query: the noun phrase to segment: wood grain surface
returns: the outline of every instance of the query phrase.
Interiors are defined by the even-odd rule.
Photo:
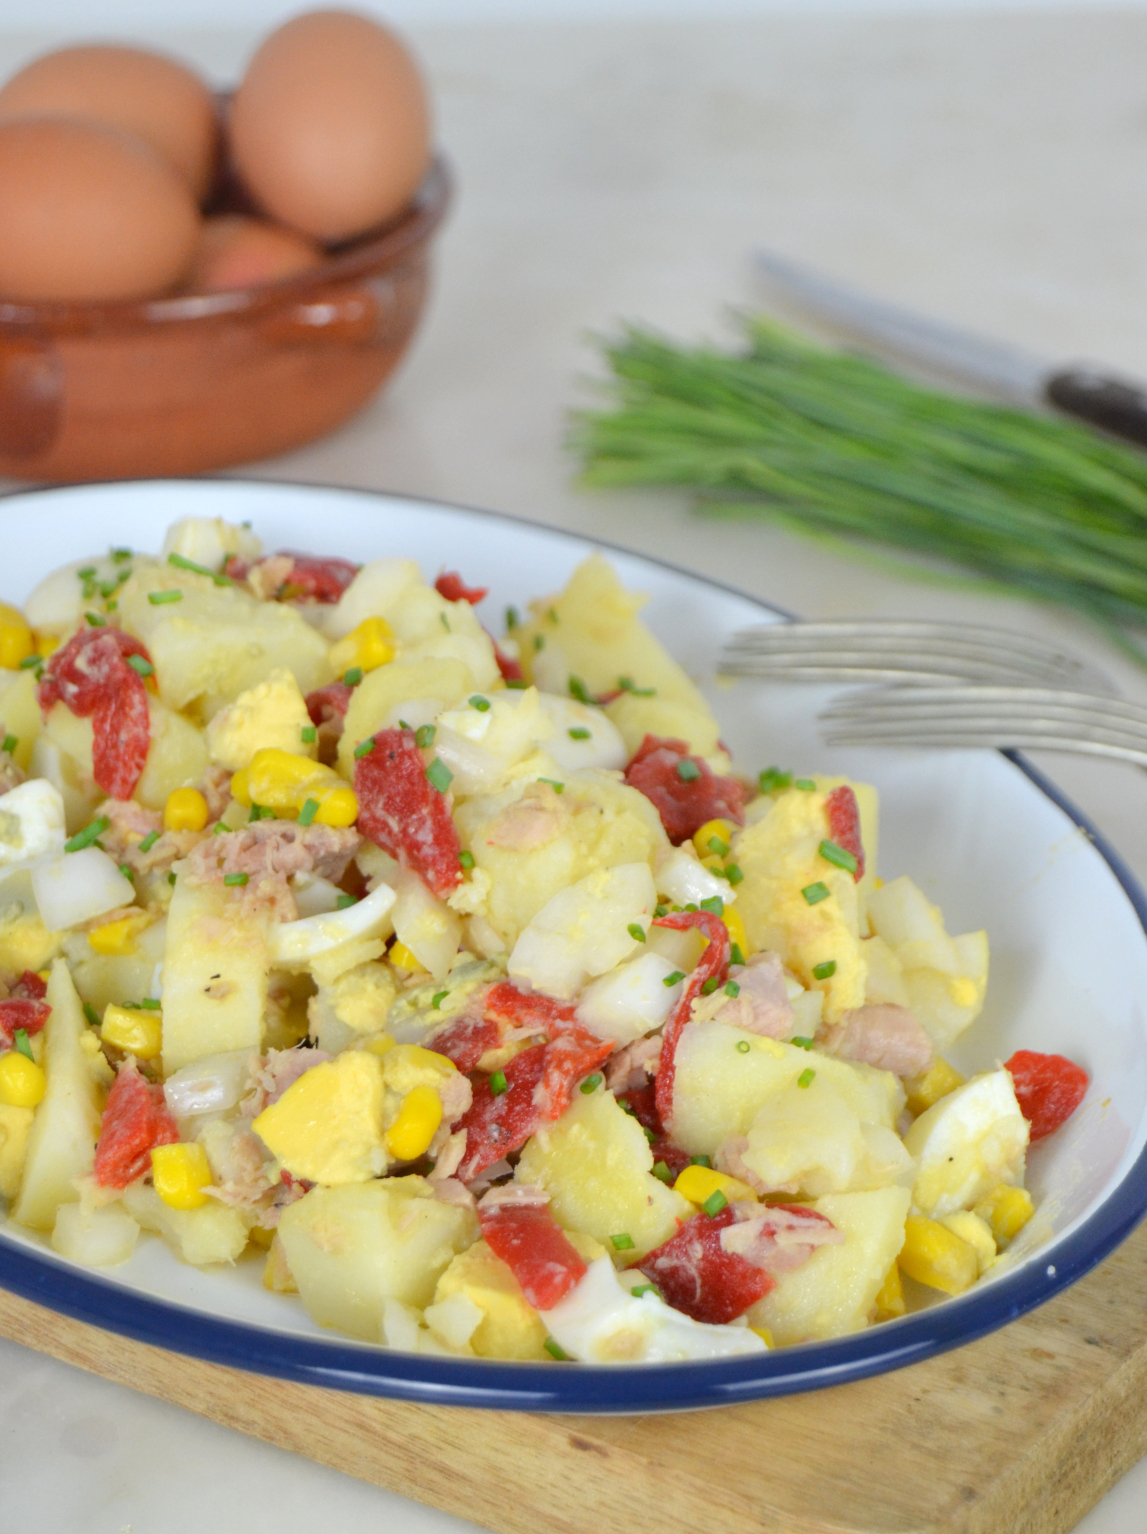
[[[1147,1230],[1144,1226],[1093,1274],[1041,1309],[976,1343],[906,1370],[820,1392],[714,1411],[673,1416],[604,1418],[540,1416],[416,1405],[303,1386],[211,1365],[103,1333],[0,1290],[0,1335],[505,1534],[589,1534],[623,1526],[628,1534],[1030,1534],[1065,1534],[1147,1449]]]

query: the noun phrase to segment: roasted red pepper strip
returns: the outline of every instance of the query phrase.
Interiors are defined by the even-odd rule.
[[[334,682],[307,694],[305,701],[308,713],[312,721],[317,727],[345,717],[353,690],[348,684],[341,682]]]
[[[689,976],[676,1009],[665,1024],[662,1035],[662,1044],[656,1080],[656,1107],[662,1126],[671,1133],[676,1048],[681,1034],[689,1018],[693,1002],[701,993],[705,983],[714,979],[719,986],[726,981],[731,952],[728,930],[720,918],[708,911],[673,913],[655,920],[653,925],[677,930],[698,929],[708,937],[709,941],[695,968]]]
[[[522,992],[512,981],[504,980],[492,986],[484,998],[483,1011],[485,1015],[515,1028],[528,1028],[549,1038],[560,1028],[573,1024],[577,1013],[574,1005],[536,992]]]
[[[289,599],[329,604],[337,602],[357,574],[360,567],[352,562],[341,558],[317,556],[299,552],[286,550],[281,555],[293,559],[292,570],[284,583],[290,594]]]
[[[541,1312],[553,1308],[580,1280],[586,1271],[586,1265],[546,1207],[535,1205],[503,1205],[478,1211],[483,1236],[491,1250],[510,1267],[529,1304]]]
[[[425,762],[413,731],[395,728],[376,732],[372,749],[355,759],[354,785],[359,807],[357,829],[403,865],[417,873],[437,897],[444,898],[461,882],[460,844],[447,797],[428,781]]]
[[[508,682],[524,680],[523,668],[518,660],[507,655],[492,638],[496,662],[503,680]]]
[[[679,846],[710,819],[723,818],[742,824],[745,790],[737,778],[716,776],[702,758],[691,755],[686,741],[647,734],[625,770],[625,781],[645,795],[656,807],[670,841]]]
[[[457,1172],[458,1179],[468,1182],[499,1160],[521,1147],[535,1130],[542,1118],[534,1096],[545,1074],[546,1044],[538,1044],[518,1053],[504,1068],[505,1090],[496,1096],[492,1091],[489,1077],[479,1076],[473,1080],[473,1102],[454,1128],[467,1132],[466,1152]]]
[[[95,1180],[103,1186],[123,1188],[150,1169],[150,1151],[157,1146],[177,1142],[179,1138],[177,1126],[163,1099],[162,1088],[149,1085],[132,1063],[121,1067],[109,1092],[102,1118],[94,1165]]]
[[[0,1001],[0,1035],[11,1044],[17,1031],[24,1029],[30,1037],[39,1032],[46,1022],[52,1008],[42,999],[13,997]]]
[[[458,572],[443,572],[435,582],[435,589],[445,599],[452,602],[463,601],[476,605],[486,598],[489,588],[467,587]]]
[[[144,645],[118,628],[103,626],[79,631],[47,660],[37,696],[45,719],[56,702],[62,702],[77,717],[93,719],[93,775],[98,786],[112,798],[129,800],[145,767],[150,741],[150,720],[147,696],[142,677],[128,663],[128,657],[139,657],[151,664]]]
[[[853,876],[857,883],[863,878],[865,870],[865,855],[862,841],[859,809],[854,790],[848,785],[842,785],[830,791],[826,797],[825,804],[830,840],[857,859],[857,866]]]
[[[616,1095],[617,1101],[630,1112],[653,1137],[649,1142],[654,1163],[662,1160],[675,1178],[692,1160],[691,1155],[666,1136],[656,1106],[656,1088],[652,1081],[646,1085]]]
[[[425,1042],[425,1047],[450,1059],[461,1072],[470,1072],[476,1068],[481,1057],[489,1050],[497,1048],[501,1042],[502,1030],[496,1021],[482,1017],[467,1016],[455,1020]]]
[[[701,1322],[723,1325],[741,1315],[776,1286],[773,1276],[737,1254],[725,1251],[721,1244],[721,1231],[735,1222],[735,1212],[728,1206],[713,1217],[701,1211],[685,1220],[674,1235],[640,1262],[641,1271],[654,1283],[667,1304]]]
[[[1051,1134],[1067,1120],[1082,1101],[1089,1083],[1088,1073],[1075,1063],[1060,1055],[1019,1050],[1004,1065],[1011,1076],[1021,1111],[1030,1124],[1030,1138],[1033,1143]]]
[[[25,970],[11,988],[11,995],[15,998],[23,998],[31,1000],[41,1000],[46,996],[47,988],[47,982],[38,974],[31,971]]]

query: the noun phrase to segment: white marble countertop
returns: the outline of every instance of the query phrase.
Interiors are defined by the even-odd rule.
[[[636,317],[686,337],[727,335],[727,307],[759,303],[747,253],[763,241],[921,308],[1063,360],[1091,357],[1147,377],[1147,15],[1087,6],[1076,11],[897,16],[839,14],[415,28],[440,106],[440,140],[459,171],[460,199],[441,246],[436,297],[414,352],[389,391],[327,441],[242,473],[407,491],[505,510],[686,563],[805,614],[947,615],[1007,624],[1063,639],[1107,665],[1131,696],[1147,702],[1147,676],[1118,661],[1086,628],[1060,613],[904,580],[762,526],[699,522],[673,494],[590,495],[576,489],[562,442],[566,413],[595,363],[585,335]],[[286,1534],[327,1526],[349,1534],[385,1527],[409,1534],[442,1534],[469,1526],[6,1343],[0,1345],[0,1478],[5,1526],[30,1534],[245,1534],[253,1522]],[[1108,834],[1141,877],[1147,878],[1147,777],[1133,769],[1060,757],[1041,762]],[[1146,1460],[1078,1526],[1087,1534],[1139,1534],[1147,1482]],[[249,40],[238,32],[163,34],[132,28],[189,54],[221,81],[234,77]],[[0,73],[56,39],[0,31]]]

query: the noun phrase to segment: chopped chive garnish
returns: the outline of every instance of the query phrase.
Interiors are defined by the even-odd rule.
[[[523,679],[508,679],[505,684],[508,690],[525,690],[529,684]]]
[[[130,548],[124,547],[111,548],[110,554],[113,561],[121,563],[131,559],[133,552]]]
[[[42,656],[38,654],[33,654],[23,658],[18,664],[19,669],[33,669],[42,664],[43,660]]]
[[[784,772],[775,767],[770,767],[760,772],[758,781],[761,794],[766,794],[787,789],[792,785],[792,773]]]
[[[223,586],[232,584],[230,578],[224,574],[218,573],[204,566],[187,559],[183,556],[172,552],[168,557],[168,563],[177,568],[200,574],[209,578],[217,585]]]
[[[594,1073],[585,1079],[580,1085],[580,1093],[587,1095],[592,1094],[603,1081],[603,1077],[601,1073]]]
[[[453,774],[437,756],[426,769],[426,776],[434,788],[441,792],[445,793],[453,779]]]
[[[731,963],[744,967],[745,962],[743,954],[738,944],[732,942],[731,947]]]
[[[224,822],[220,820],[214,825],[212,833],[214,835],[228,834],[230,828]]]
[[[547,610],[547,617],[551,623],[556,624],[559,622],[559,616],[555,607],[551,605]]]
[[[715,1217],[723,1211],[728,1205],[728,1200],[724,1193],[717,1189],[704,1200],[701,1207],[704,1212],[711,1217]]]
[[[639,942],[645,943],[646,939],[646,932],[638,923],[634,922],[629,924],[627,928],[629,935]]]
[[[303,743],[314,743],[317,739],[317,727],[312,724],[310,725],[301,727],[300,738]]]
[[[78,579],[85,581],[91,580],[95,577],[97,572],[95,566],[85,566],[76,572]]]
[[[105,620],[103,616],[89,611],[85,613],[85,619],[89,626],[94,627],[105,626]]]
[[[707,1155],[699,1155],[690,1157],[690,1164],[704,1167],[711,1168],[711,1158]]]
[[[10,755],[15,751],[18,745],[18,737],[13,734],[9,733],[4,736],[2,744],[2,750],[6,753]]]
[[[745,1054],[749,1053],[751,1046],[747,1041],[741,1040],[736,1043],[735,1047],[738,1052]]]
[[[555,1360],[562,1361],[570,1361],[570,1356],[553,1337],[547,1337],[543,1345],[545,1349]]]
[[[635,1244],[632,1237],[628,1233],[622,1232],[623,1233],[611,1234],[610,1239],[613,1246],[616,1250],[628,1250],[633,1249]]]
[[[249,876],[246,872],[238,872],[225,875],[223,881],[224,885],[230,887],[241,887],[247,885]]]
[[[127,656],[127,664],[141,676],[145,678],[154,674],[154,666],[142,656],[134,655]]]
[[[858,861],[855,855],[831,840],[825,839],[820,842],[818,850],[820,855],[834,865],[854,875],[858,869]]]
[[[91,822],[78,833],[64,843],[64,852],[75,852],[93,845],[102,834],[109,829],[111,822],[107,817],[102,816]]]
[[[591,732],[588,728],[582,727],[570,727],[567,731],[569,738],[576,740],[585,740],[591,738]]]
[[[133,1010],[141,1010],[141,1006],[139,1002],[132,1000],[123,1000],[120,1004],[123,1008]]]
[[[174,887],[176,883],[176,874],[172,871],[167,874],[169,885]]]
[[[298,818],[298,824],[306,827],[312,824],[320,807],[318,801],[308,796],[301,809]]]
[[[578,677],[571,674],[568,679],[568,689],[571,696],[576,700],[584,704],[588,704],[592,702],[591,696],[584,682]]]
[[[660,1291],[656,1285],[649,1282],[636,1286],[630,1291],[633,1297],[638,1298],[648,1293],[651,1293],[661,1299]]]
[[[659,919],[664,918],[668,913],[668,907],[659,903],[654,909],[654,918]]]
[[[656,689],[652,687],[644,688],[638,687],[631,677],[618,677],[618,688],[635,696],[647,697],[656,695]]]
[[[412,726],[406,721],[400,718],[399,723],[399,729],[408,731],[412,729]]]
[[[134,880],[134,874],[129,864],[123,863],[117,866],[119,871],[126,879]]]
[[[544,648],[546,635],[539,633],[534,636],[533,646],[535,651],[539,652]]]
[[[490,700],[483,696],[476,694],[470,697],[468,701],[471,707],[481,712],[485,712],[489,710],[491,706]]]
[[[336,908],[340,910],[347,909],[358,903],[357,897],[348,893],[342,893],[337,897],[336,904]]]
[[[720,983],[717,977],[711,977],[704,981],[701,987],[701,994],[705,996],[713,994],[718,988]]]
[[[469,870],[475,866],[475,860],[472,852],[468,850],[464,849],[459,853],[459,863],[462,868]]]
[[[374,749],[375,743],[374,737],[372,736],[360,742],[355,746],[353,754],[356,759],[360,759],[368,754]]]
[[[118,610],[118,600],[114,599],[109,599],[106,604],[107,611],[110,613]]]
[[[667,988],[675,985],[686,978],[683,971],[675,970],[663,978],[663,983]]]
[[[732,886],[736,886],[744,880],[744,874],[740,867],[734,863],[729,863],[724,867],[723,872],[724,876]]]
[[[796,1047],[809,1051],[813,1049],[815,1040],[811,1037],[801,1036],[795,1036],[788,1041]]]
[[[642,1124],[642,1131],[650,1145],[654,1144],[657,1137],[653,1130]]]
[[[441,1003],[449,994],[448,990],[441,990],[432,997],[432,1008],[436,1010],[440,1008]]]
[[[731,998],[735,999],[739,996],[741,987],[735,980],[728,980],[724,988],[724,993]]]
[[[165,605],[183,600],[183,592],[177,589],[152,592],[148,593],[148,602],[153,605]]]
[[[835,960],[830,960],[813,967],[812,971],[813,977],[819,980],[824,980],[833,976],[836,971],[837,965]]]
[[[159,838],[160,834],[158,830],[153,829],[139,842],[138,850],[142,853],[147,853],[151,848]]]
[[[260,821],[264,816],[263,807],[256,803],[252,803],[248,818],[249,823]]]
[[[799,778],[794,780],[793,786],[799,790],[811,792],[815,791],[816,786],[814,780],[810,778]]]
[[[809,1067],[801,1073],[797,1080],[797,1086],[800,1088],[808,1088],[815,1078],[816,1072],[813,1068]]]
[[[659,1160],[654,1163],[652,1169],[653,1175],[666,1184],[673,1182],[673,1174],[667,1163],[663,1160]]]
[[[699,909],[698,905],[694,903],[687,903],[682,909],[687,912],[693,913],[697,913]]]
[[[810,906],[829,898],[830,892],[827,886],[822,881],[817,881],[801,889],[802,896]]]
[[[508,606],[505,611],[505,626],[508,632],[519,626],[520,622],[520,617],[517,609],[513,606]]]
[[[707,846],[708,850],[721,857],[727,856],[730,850],[730,844],[714,834],[708,839]]]
[[[90,1025],[94,1027],[99,1027],[101,1020],[99,1015],[95,1008],[89,1003],[83,1003],[83,1010],[85,1017]]]
[[[140,1007],[146,1010],[160,1010],[162,1004],[160,999],[147,997],[141,1000]]]
[[[347,686],[354,687],[361,683],[364,674],[361,667],[350,667],[344,673],[342,679]]]
[[[676,763],[676,772],[679,779],[684,782],[691,782],[700,778],[701,770],[696,763],[685,757]]]
[[[449,621],[445,612],[439,612],[439,618],[442,626],[447,633],[451,632]]]
[[[564,790],[565,782],[544,777],[540,777],[537,781],[543,782],[549,784],[557,794],[561,794]]]
[[[699,909],[714,915],[718,917],[722,917],[724,913],[724,904],[723,900],[719,895],[701,900],[699,904]]]
[[[507,1089],[507,1079],[503,1070],[496,1070],[490,1075],[489,1080],[490,1090],[494,1096],[502,1095]]]
[[[416,743],[419,748],[426,748],[434,744],[436,733],[436,726],[432,724],[421,725],[415,732]]]
[[[33,1062],[34,1057],[27,1030],[21,1028],[15,1030],[13,1037],[13,1043],[15,1050]]]

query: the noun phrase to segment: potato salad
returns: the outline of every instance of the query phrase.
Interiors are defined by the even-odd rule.
[[[171,527],[159,554],[120,549],[60,568],[0,622],[0,1191],[9,1219],[77,1263],[111,1268],[158,1238],[185,1264],[260,1264],[263,1286],[325,1327],[389,1348],[457,1356],[612,1364],[722,1358],[851,1333],[976,1284],[1034,1213],[1023,1179],[1028,1141],[1054,1132],[1085,1095],[1086,1073],[1061,1057],[1025,1051],[966,1080],[946,1054],[982,1008],[989,971],[985,932],[954,933],[906,871],[878,877],[877,794],[864,783],[731,761],[702,692],[638,617],[641,602],[596,554],[556,593],[508,614],[495,641],[480,616],[485,592],[447,571],[430,583],[412,560],[265,552],[250,527],[191,517]]]

